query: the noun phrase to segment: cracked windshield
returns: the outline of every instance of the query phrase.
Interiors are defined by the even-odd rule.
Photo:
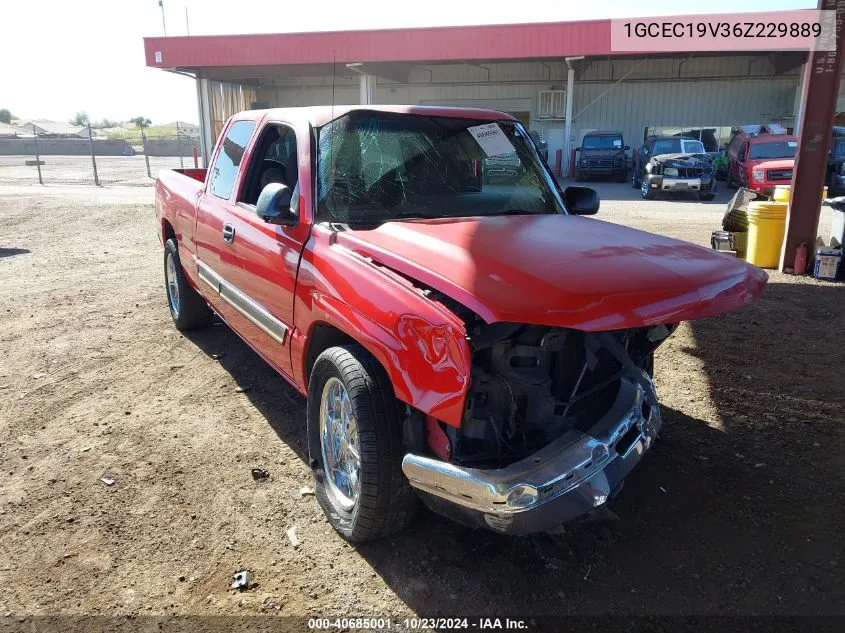
[[[355,224],[374,224],[394,220],[501,215],[559,213],[563,210],[557,191],[543,167],[527,133],[513,121],[492,121],[429,116],[363,112],[347,114],[320,128],[318,166],[319,220]]]

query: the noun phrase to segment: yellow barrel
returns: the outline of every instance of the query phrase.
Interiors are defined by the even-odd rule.
[[[763,201],[752,201],[747,206],[748,230],[747,246],[745,261],[761,268],[776,268],[779,263],[780,254],[785,232],[785,226],[788,202]]]
[[[775,187],[773,197],[776,202],[787,202],[790,200],[791,190],[791,185],[777,185]]]
[[[777,202],[789,202],[791,197],[791,185],[776,185],[773,194],[773,199]],[[825,185],[823,188],[822,199],[827,198],[828,189]]]

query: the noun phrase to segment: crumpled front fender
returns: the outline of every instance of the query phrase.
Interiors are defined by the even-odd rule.
[[[398,399],[425,413],[456,427],[460,426],[470,373],[470,351],[464,324],[453,314],[424,295],[407,280],[339,246],[327,244],[319,234],[312,245],[313,253],[306,248],[301,262],[297,291],[296,320],[302,341],[292,351],[295,370],[302,376],[302,383],[307,384],[307,359],[304,353],[315,327],[325,325],[338,329],[367,349],[380,363],[388,375]]]

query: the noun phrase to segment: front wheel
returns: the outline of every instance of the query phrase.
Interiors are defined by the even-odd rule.
[[[653,200],[656,196],[657,192],[656,188],[650,187],[650,182],[646,179],[641,179],[640,191],[642,199]]]
[[[210,325],[213,319],[213,313],[205,301],[186,279],[180,260],[178,250],[178,242],[172,237],[165,242],[164,257],[164,267],[166,291],[170,313],[177,330],[187,330]]]
[[[315,495],[332,527],[350,542],[362,542],[385,537],[405,527],[415,514],[419,501],[401,470],[403,452],[400,409],[387,375],[375,359],[358,344],[328,348],[316,360],[309,380],[307,414],[309,449],[315,481]]]
[[[703,201],[711,201],[714,199],[715,195],[714,193],[708,192],[699,192],[699,199]]]

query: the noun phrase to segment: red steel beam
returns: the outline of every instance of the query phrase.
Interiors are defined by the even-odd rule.
[[[845,19],[845,0],[819,0],[818,9],[836,11],[836,51],[812,51],[808,56],[808,65],[805,71],[802,89],[803,108],[801,117],[799,146],[793,175],[791,199],[788,211],[786,233],[781,253],[780,270],[793,267],[796,247],[805,242],[809,252],[813,253],[818,229],[826,167],[843,61],[843,23]],[[799,275],[807,271],[794,271]]]

